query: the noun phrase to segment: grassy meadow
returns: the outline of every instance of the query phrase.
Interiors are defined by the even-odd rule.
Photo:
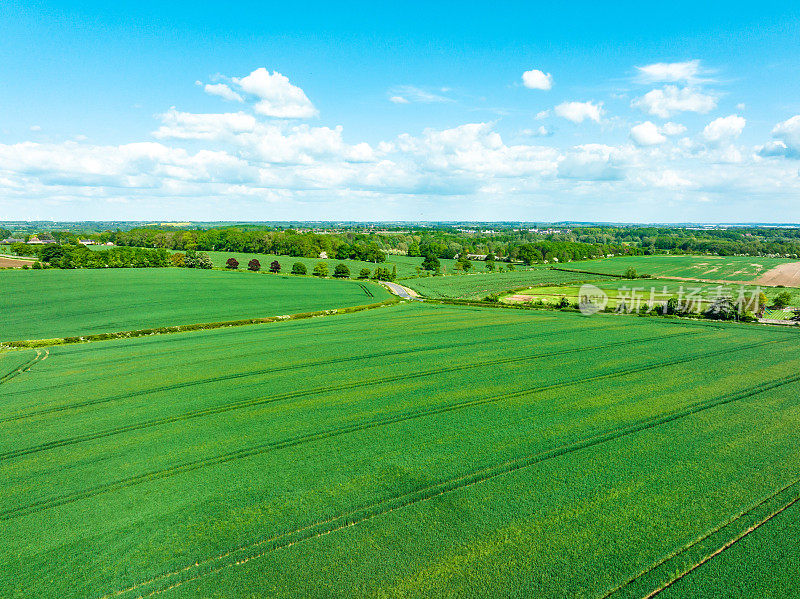
[[[319,280],[309,277],[206,270],[166,268],[154,269],[0,270],[0,341],[48,338],[169,326],[273,316],[374,303],[389,298],[389,294],[379,285],[369,282],[363,283],[373,296],[369,296],[357,281]]]
[[[412,288],[425,298],[482,299],[488,295],[522,287],[555,284],[563,284],[587,281],[596,281],[611,280],[613,277],[609,277],[554,270],[542,265],[542,267],[526,268],[518,267],[514,272],[480,272],[465,274],[418,278],[401,281],[403,285]]]
[[[685,281],[650,279],[616,279],[592,281],[592,284],[606,292],[611,307],[616,306],[618,297],[630,303],[633,292],[643,302],[649,302],[652,295],[656,301],[665,301],[673,296],[686,300],[691,297],[696,297],[701,304],[707,307],[713,300],[721,295],[725,295],[736,300],[742,291],[748,301],[753,293],[763,292],[770,300],[780,293],[787,292],[791,294],[791,304],[796,305],[800,304],[800,289],[788,288],[760,287],[752,285],[743,285],[708,283]],[[554,303],[564,296],[571,302],[577,302],[579,298],[580,285],[554,285],[514,291],[513,296],[528,296],[532,300],[538,299]],[[787,311],[788,319],[793,314]],[[592,275],[584,275],[590,279]]]
[[[753,281],[770,269],[793,260],[779,258],[726,256],[650,255],[652,256],[623,256],[611,258],[568,263],[561,267],[604,274],[621,275],[629,268],[635,269],[638,275],[649,275],[653,277],[673,277],[748,282]]]
[[[410,304],[326,318],[75,345],[0,353],[0,446],[0,597],[115,597],[445,597],[641,597],[800,494],[800,362],[795,331],[754,326],[618,316]],[[769,549],[755,543],[761,534],[796,539],[792,509],[774,517],[774,526],[752,534],[738,562],[717,561],[723,572],[739,573],[742,561]],[[694,589],[725,582],[684,579]],[[773,585],[762,569],[761,583]],[[747,570],[759,573],[757,559]]]

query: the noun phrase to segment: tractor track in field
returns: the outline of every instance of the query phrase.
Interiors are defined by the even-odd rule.
[[[0,452],[0,460],[5,460],[88,441],[186,420],[208,416],[244,408],[317,394],[323,392],[337,391],[404,380],[413,379],[489,366],[518,363],[536,359],[610,348],[697,334],[695,331],[654,337],[645,337],[629,340],[522,356],[507,357],[456,366],[446,367],[376,379],[344,383],[335,386],[323,387],[274,395],[270,397],[249,399],[204,409],[117,427],[76,436],[42,443],[28,447]],[[234,376],[216,377],[206,382],[215,382],[248,376],[249,372]],[[185,384],[166,387],[158,390],[167,390],[182,388]]]
[[[780,514],[800,500],[800,496],[794,498],[766,517],[750,527],[746,530],[728,541],[724,545],[680,573],[674,578],[645,596],[644,599],[651,599],[663,591],[718,555],[722,553],[741,540]]]
[[[430,349],[446,349],[450,347],[477,345],[483,343],[488,344],[508,340],[512,341],[543,336],[539,333],[516,336],[478,340],[465,343],[461,342],[433,347]],[[113,365],[122,362],[129,362],[133,359],[141,357],[153,357],[152,353],[132,355],[128,355],[111,360],[99,360],[91,362],[91,367],[95,369],[101,366]],[[38,392],[74,387],[75,381],[38,387],[30,392]],[[414,350],[412,347],[408,349],[377,353],[363,356],[357,356],[343,359],[365,359],[375,356],[387,356]],[[235,348],[241,350],[242,342],[227,344],[213,344],[212,348],[222,353],[223,350]],[[186,348],[180,348],[174,351],[158,352],[158,358],[163,360],[164,356],[186,354]],[[623,328],[617,324],[609,326],[588,328],[591,331],[611,331]],[[201,364],[220,359],[217,357],[195,361],[183,362],[181,366]],[[480,329],[498,329],[498,323],[493,322],[487,325],[478,327],[471,327],[473,330]],[[147,372],[169,371],[174,370],[174,366],[164,366],[151,369]],[[99,376],[81,380],[82,383],[88,383],[97,380],[105,380],[107,376]],[[263,356],[263,351],[258,350],[250,354],[241,354],[242,357],[253,356]],[[557,333],[579,332],[586,329],[577,328],[557,331]],[[319,362],[322,364],[335,363],[338,359]],[[415,351],[427,351],[428,347],[418,347]],[[80,348],[85,351],[97,351],[96,348]],[[363,329],[348,329],[348,333],[359,331]],[[374,326],[362,330],[367,331],[375,331]],[[82,352],[70,351],[70,357],[77,353],[84,353]],[[293,365],[285,368],[301,367],[305,365]],[[304,364],[311,366],[318,365],[318,362]],[[462,329],[453,329],[450,331],[455,332]],[[209,348],[200,347],[200,351]],[[259,338],[258,343],[264,340]],[[1,417],[0,422],[5,421]],[[509,326],[516,323],[511,322]],[[160,338],[165,339],[167,335]],[[256,341],[247,343],[255,343]]]
[[[166,580],[166,586],[144,590],[136,599],[142,599],[159,594],[233,566],[238,566],[301,542],[327,535],[403,508],[481,483],[503,475],[515,472],[542,462],[663,425],[715,407],[744,399],[784,385],[800,381],[800,373],[728,394],[675,411],[620,427],[555,448],[512,459],[406,493],[381,500],[369,505],[271,537],[236,547],[225,552],[104,595],[100,599],[109,599],[123,595],[128,595]],[[788,505],[772,515],[766,521],[786,509]],[[190,572],[190,577],[175,579]]]
[[[5,383],[23,373],[30,371],[34,365],[45,360],[49,355],[49,350],[44,349],[42,350],[36,350],[36,356],[33,358],[16,367],[10,371],[0,376],[0,384]]]
[[[0,511],[0,521],[9,520],[98,495],[107,492],[134,486],[145,482],[167,478],[182,473],[194,470],[308,442],[427,416],[524,396],[578,384],[633,374],[741,350],[776,342],[770,341],[748,346],[741,346],[735,350],[726,349],[687,358],[682,358],[599,374],[584,378],[528,388],[504,394],[395,415],[391,417],[305,435],[239,450],[137,475],[81,491],[41,500]],[[800,374],[780,379],[776,382],[763,383],[729,395],[739,399],[776,387],[800,380]],[[734,400],[713,400],[711,407]],[[643,422],[661,421],[662,417],[650,417]],[[706,406],[709,402],[702,402],[694,406]]]
[[[548,331],[498,339],[487,340],[483,339],[465,342],[461,341],[433,346],[418,347],[372,353],[365,355],[326,359],[303,363],[230,374],[161,386],[73,403],[11,415],[0,418],[0,424],[55,413],[137,397],[155,393],[187,388],[194,386],[263,375],[280,371],[298,370],[306,368],[352,362],[376,358],[404,355],[479,345],[501,341],[521,341],[543,337],[550,337],[579,332],[576,328],[568,330]],[[640,338],[644,341],[663,339],[675,336],[696,334],[700,332],[693,331],[679,333],[675,335],[663,335],[647,338]],[[590,328],[591,331],[602,332],[618,330],[620,326]],[[309,392],[335,390],[339,388],[319,387]],[[478,367],[495,363],[486,361],[480,364],[466,365],[470,367]],[[621,341],[617,344],[636,343],[638,339]],[[382,381],[374,380],[370,382],[357,383],[357,385],[375,384]],[[404,376],[415,377],[425,373],[413,373]],[[435,374],[447,369],[437,369],[428,373]],[[47,388],[51,390],[62,386],[54,385]],[[41,392],[42,388],[37,388],[36,393]],[[63,385],[69,387],[75,382]],[[570,352],[575,351],[571,349],[565,351]],[[519,360],[527,359],[521,356]],[[505,358],[498,363],[504,363]],[[298,393],[308,393],[306,390]],[[392,378],[389,382],[397,379]]]
[[[638,581],[652,572],[688,551],[704,541],[757,510],[779,495],[800,484],[800,478],[797,478],[755,503],[736,513],[719,523],[699,537],[689,542],[655,562],[634,576],[629,578],[603,595],[598,599],[609,599]],[[791,500],[758,524],[755,528],[748,528],[747,535],[759,526],[800,500],[800,495],[794,495]],[[702,564],[698,563],[679,576],[681,578],[697,567]],[[675,578],[661,588],[658,592],[663,590],[679,579]],[[648,597],[653,596],[657,592],[652,592]],[[743,538],[747,534],[738,537]]]

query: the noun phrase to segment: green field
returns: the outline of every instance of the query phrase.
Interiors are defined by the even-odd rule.
[[[740,292],[744,292],[745,300],[749,301],[754,293],[764,292],[768,299],[773,299],[778,293],[787,292],[791,293],[791,303],[800,304],[800,290],[792,288],[759,287],[750,285],[741,285],[689,282],[653,279],[615,279],[605,281],[593,281],[592,284],[606,292],[608,296],[610,306],[615,307],[618,297],[630,304],[634,295],[642,302],[652,305],[651,298],[658,302],[662,302],[674,296],[690,303],[695,297],[705,308],[720,295],[731,297],[736,302]],[[528,295],[532,300],[537,299],[553,303],[564,297],[573,302],[577,302],[579,298],[580,285],[556,285],[515,291],[512,295]],[[786,318],[791,318],[792,312],[788,312]]]
[[[388,298],[389,294],[379,285],[369,282],[363,283],[373,296],[368,295],[357,281],[317,280],[310,277],[168,268],[169,269],[0,270],[0,341],[48,338],[169,326],[273,316],[374,303]]]
[[[655,277],[673,277],[746,282],[754,280],[776,266],[793,261],[788,259],[760,257],[714,256],[652,255],[650,256],[623,256],[605,259],[569,263],[560,266],[566,268],[608,274],[624,274],[628,268],[634,268],[639,275],[649,275]]]
[[[552,284],[562,284],[587,281],[599,281],[608,280],[613,277],[607,277],[554,270],[547,267],[538,267],[530,269],[519,269],[513,272],[476,273],[411,279],[402,281],[403,285],[412,288],[424,297],[437,298],[482,299],[488,295],[522,287]]]
[[[710,550],[726,545],[770,509],[800,497],[800,359],[795,331],[734,324],[431,305],[416,303],[326,318],[66,346],[0,353],[0,479],[0,596],[17,598],[132,597],[610,597],[644,596]],[[739,558],[763,557],[753,535]],[[763,571],[755,586],[783,584]],[[716,567],[734,574],[742,561],[724,562]],[[797,516],[788,509],[773,520],[778,526]],[[796,540],[796,528],[785,527],[781,538]]]

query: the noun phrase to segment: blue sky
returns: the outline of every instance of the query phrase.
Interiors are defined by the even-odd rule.
[[[292,8],[282,4],[232,2],[209,5],[146,2],[0,3],[0,210],[5,218],[202,220],[337,219],[536,220],[800,222],[800,8],[787,3],[672,2],[665,6],[636,2],[574,2],[565,7],[547,3],[305,3]]]

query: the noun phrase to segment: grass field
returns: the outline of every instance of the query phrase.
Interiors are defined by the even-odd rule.
[[[634,268],[639,275],[647,274],[656,277],[672,277],[749,282],[754,280],[772,268],[793,261],[788,259],[759,257],[709,256],[676,256],[655,255],[651,256],[624,256],[605,259],[576,262],[562,265],[562,267],[606,274],[624,274],[628,268]]]
[[[374,303],[388,298],[389,294],[381,286],[368,282],[364,284],[373,296],[369,296],[356,281],[316,280],[309,277],[170,268],[160,269],[5,270],[0,272],[0,341],[47,338],[168,326],[263,317]]]
[[[498,293],[525,286],[534,286],[550,284],[563,284],[587,281],[601,281],[613,279],[610,277],[552,270],[548,266],[529,269],[520,269],[513,272],[480,273],[421,278],[402,281],[404,285],[413,289],[425,297],[436,298],[481,299],[490,294]]]
[[[643,596],[707,553],[725,545],[775,507],[800,496],[800,356],[794,331],[701,322],[412,304],[328,318],[57,347],[0,354],[0,482],[0,596],[17,598],[132,597],[605,597]],[[743,562],[717,562],[724,572],[738,572]],[[740,560],[760,550],[751,535]],[[771,534],[796,540],[792,527]],[[762,569],[761,585],[776,584]]]
[[[610,306],[615,307],[619,297],[630,304],[635,289],[636,297],[648,304],[653,296],[657,302],[665,301],[674,295],[684,301],[693,301],[689,298],[697,298],[701,305],[707,306],[721,295],[726,295],[736,300],[741,290],[749,302],[753,293],[763,291],[770,300],[779,293],[788,291],[791,295],[793,303],[800,303],[800,290],[796,289],[761,287],[750,285],[742,285],[707,283],[652,279],[616,279],[592,282],[592,284],[605,291],[608,296]],[[555,302],[561,297],[565,297],[572,302],[578,301],[580,285],[556,285],[515,291],[512,296],[527,296],[532,299],[540,299],[544,301]],[[786,318],[791,318],[791,311]]]

